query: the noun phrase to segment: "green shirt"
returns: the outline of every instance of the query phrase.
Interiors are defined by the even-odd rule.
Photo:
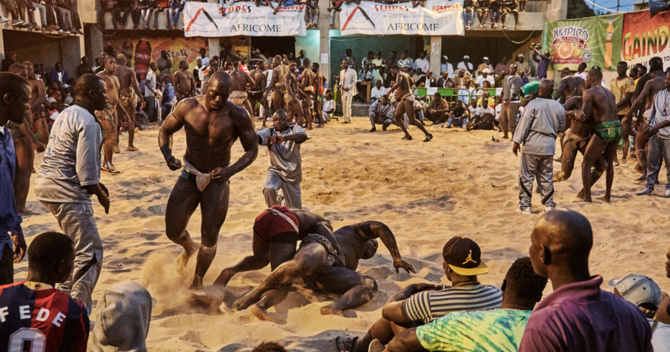
[[[448,314],[428,324],[417,327],[416,332],[418,339],[423,347],[430,351],[442,351],[449,352],[456,351],[471,352],[506,351],[517,351],[523,335],[531,311],[511,309],[497,309],[485,311],[457,312]]]

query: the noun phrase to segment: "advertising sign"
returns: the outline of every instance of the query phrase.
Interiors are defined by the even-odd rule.
[[[183,12],[184,30],[185,37],[213,37],[248,36],[304,36],[306,32],[304,14],[306,5],[282,6],[275,15],[274,10],[268,6],[256,6],[253,1],[236,3],[230,6],[226,5],[222,7],[216,3],[209,3],[192,1],[185,3],[185,7]],[[272,3],[275,8],[278,3]]]
[[[650,18],[649,11],[630,12],[624,15],[623,30],[621,44],[621,57],[630,64],[628,65],[640,63],[648,66],[649,59],[655,56],[661,57],[664,62],[664,67],[670,66],[670,12],[665,12],[659,13]]]
[[[553,68],[559,70],[566,67],[571,70],[576,70],[580,63],[586,63],[589,67],[598,66],[605,70],[616,70],[616,64],[620,59],[620,52],[623,15],[609,15],[578,20],[566,20],[547,23],[543,35],[543,49],[551,51]]]
[[[411,2],[405,2],[389,4],[369,1],[362,1],[359,6],[354,2],[342,5],[340,16],[341,35],[423,35],[427,36],[452,35],[464,35],[464,25],[462,17],[463,5],[463,0],[427,0],[424,6],[413,7]]]

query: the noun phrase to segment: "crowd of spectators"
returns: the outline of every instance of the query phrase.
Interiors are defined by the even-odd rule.
[[[55,31],[67,34],[83,34],[81,21],[77,9],[75,0],[2,0],[0,4],[0,23],[11,21],[12,26],[35,31]],[[37,20],[38,16],[40,20],[38,25]]]

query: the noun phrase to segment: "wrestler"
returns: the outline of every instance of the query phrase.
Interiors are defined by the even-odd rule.
[[[46,120],[47,118],[48,104],[45,84],[43,80],[39,79],[35,76],[34,67],[33,63],[29,61],[25,61],[23,64],[26,70],[28,77],[28,81],[31,87],[31,111],[33,114],[33,129],[38,135],[39,142],[45,145],[47,144],[49,136],[49,127]]]
[[[295,121],[302,126],[305,126],[306,116],[306,111],[304,110],[305,106],[302,104],[302,100],[306,97],[305,93],[299,88],[297,65],[294,61],[289,61],[289,73],[286,78],[287,91],[289,94],[289,98],[286,109],[289,121]]]
[[[14,180],[14,197],[16,204],[16,210],[19,215],[29,215],[26,209],[26,202],[29,190],[35,155],[35,151],[40,153],[45,151],[45,146],[35,137],[32,131],[33,125],[33,115],[32,109],[35,100],[40,100],[36,95],[32,94],[30,102],[31,109],[26,111],[23,123],[18,124],[9,120],[7,125],[14,141],[14,145],[16,154],[16,168]],[[24,65],[19,63],[15,63],[9,66],[9,72],[19,76],[29,82],[32,91],[34,89]]]
[[[633,130],[632,119],[632,115],[639,110],[643,112],[651,108],[657,92],[665,89],[663,65],[661,58],[655,57],[650,60],[650,70],[649,74],[650,79],[646,81],[641,91],[635,99],[631,107],[622,120],[623,127],[627,132],[627,134],[632,134]],[[646,180],[647,160],[645,149],[650,136],[646,132],[649,125],[646,117],[641,114],[637,119],[636,123],[638,132],[635,136],[635,150],[642,175],[636,181]],[[643,82],[641,78],[638,84]],[[638,90],[637,87],[634,97]]]
[[[584,114],[584,121],[594,120],[595,126],[594,134],[586,147],[582,164],[583,200],[591,203],[592,169],[600,156],[604,154],[607,163],[606,176],[606,189],[605,196],[600,199],[610,203],[611,191],[614,175],[614,160],[622,133],[622,122],[618,120],[614,94],[602,86],[602,73],[599,67],[594,67],[588,72],[586,83],[587,89],[584,93],[582,110]]]
[[[335,301],[321,308],[321,315],[335,315],[344,316],[344,310],[356,308],[371,300],[378,288],[375,280],[370,276],[358,274],[356,270],[361,259],[369,259],[373,257],[378,247],[377,238],[381,239],[391,254],[396,272],[401,269],[415,274],[413,267],[401,258],[394,235],[386,225],[377,221],[367,221],[338,229],[334,234],[342,249],[345,265],[335,264],[329,256],[329,244],[320,239],[319,235],[311,234],[304,237],[294,258],[286,262],[274,271],[256,288],[234,303],[234,309],[244,309],[252,303],[251,312],[260,320],[274,320],[266,313],[267,309],[281,302],[286,296],[295,278],[301,278],[314,290],[343,295]]]
[[[570,97],[582,97],[584,81],[582,78],[569,75],[569,71],[565,71],[561,73],[561,80],[557,89],[553,99],[565,104]],[[567,132],[563,132],[559,132],[561,151],[561,156],[555,159],[555,161],[561,161],[562,157],[565,136]],[[566,131],[569,130],[572,119],[566,117]]]
[[[576,157],[578,152],[584,153],[594,131],[594,125],[593,120],[589,121],[585,121],[584,113],[580,110],[583,104],[583,100],[582,96],[571,96],[563,105],[566,112],[566,119],[572,119],[570,127],[565,134],[565,139],[562,145],[561,166],[561,171],[554,174],[553,181],[558,182],[566,180],[571,176],[573,170]],[[605,157],[601,155],[595,162],[591,178],[591,187],[600,178],[607,168],[607,163]],[[584,188],[578,193],[578,198],[583,198]]]
[[[196,95],[196,86],[195,79],[192,73],[188,70],[189,66],[186,60],[182,60],[179,64],[179,70],[174,74],[174,78],[175,86],[174,84],[176,98],[178,102],[186,98],[193,97]]]
[[[145,101],[138,84],[135,71],[126,66],[127,60],[126,56],[120,53],[117,57],[118,66],[113,74],[118,78],[119,86],[119,106],[123,110],[120,112],[125,112],[128,117],[128,144],[127,151],[136,151],[138,150],[134,145],[134,140],[135,128],[137,124],[135,119],[136,97],[141,101],[141,108],[145,107]],[[117,130],[120,130],[120,124],[117,125]],[[117,135],[117,148],[118,146],[118,133]]]
[[[391,70],[393,74],[397,75],[396,84],[385,94],[388,96],[395,91],[395,95],[394,95],[397,105],[394,116],[396,123],[402,130],[405,133],[404,140],[412,140],[412,136],[408,133],[408,127],[405,127],[404,120],[404,115],[406,114],[409,120],[409,124],[412,124],[418,127],[425,135],[424,142],[428,142],[433,138],[432,134],[428,133],[423,124],[415,119],[414,104],[414,97],[411,91],[411,78],[406,74],[399,71],[397,66],[393,66]]]
[[[287,90],[287,77],[289,74],[289,68],[282,63],[282,56],[277,55],[273,58],[272,67],[271,80],[269,85],[265,89],[261,102],[264,108],[264,114],[263,119],[266,120],[270,112],[270,106],[267,99],[268,95],[272,92],[271,98],[273,111],[277,111],[280,109],[286,109],[288,104],[291,100],[291,92]]]
[[[233,68],[232,72],[230,74],[232,82],[231,85],[230,101],[234,104],[246,109],[251,120],[253,114],[253,108],[248,99],[247,90],[257,85],[249,73],[240,71],[240,60],[238,56],[233,55],[230,58]]]
[[[118,127],[120,123],[119,113],[123,114],[124,118],[129,118],[128,114],[124,108],[119,102],[119,93],[120,85],[119,80],[114,74],[118,67],[116,59],[112,57],[107,57],[104,62],[104,70],[97,75],[105,81],[107,101],[107,105],[103,111],[96,114],[100,122],[103,132],[104,139],[103,150],[104,160],[102,170],[115,174],[120,173],[116,169],[112,161],[115,148],[118,142]]]
[[[323,127],[325,122],[323,118],[322,107],[324,100],[324,84],[326,80],[322,73],[320,71],[320,66],[318,62],[313,62],[311,70],[315,73],[314,88],[315,99],[314,102],[314,110],[315,114],[319,121],[318,127]]]
[[[260,112],[257,108],[258,104],[262,104],[263,97],[263,93],[267,85],[267,77],[265,73],[265,60],[258,60],[256,68],[251,73],[251,77],[254,82],[254,86],[249,89],[249,101],[253,109],[252,117],[259,116],[260,118]],[[265,127],[267,122],[263,118],[263,127]]]
[[[184,251],[177,260],[178,271],[185,268],[191,256],[198,252],[194,278],[191,287],[195,289],[201,289],[203,278],[216,253],[218,234],[227,214],[229,199],[229,179],[252,163],[258,154],[257,136],[245,110],[227,101],[231,85],[231,77],[224,72],[218,71],[212,75],[204,95],[185,99],[177,104],[174,110],[167,118],[160,130],[158,138],[159,146],[168,166],[172,171],[182,167],[182,163],[173,156],[169,144],[170,137],[184,126],[187,139],[186,152],[184,156],[184,168],[174,187],[168,200],[165,217],[166,221],[166,233],[169,239],[183,247]],[[192,240],[186,228],[188,221],[199,203],[201,207],[202,219],[202,238],[200,247]],[[230,164],[232,146],[239,136],[245,152],[234,164]]]
[[[306,120],[307,129],[309,130],[313,129],[313,121],[312,106],[314,105],[315,91],[314,86],[318,75],[310,69],[310,59],[304,58],[302,62],[302,66],[303,70],[299,86],[301,94],[301,99],[303,110]]]

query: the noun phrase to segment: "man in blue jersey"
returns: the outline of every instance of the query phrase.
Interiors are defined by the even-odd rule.
[[[36,236],[28,249],[29,260],[27,280],[0,287],[0,350],[12,352],[34,351],[55,352],[62,351],[77,352],[86,350],[89,332],[89,321],[87,312],[80,302],[57,290],[54,286],[67,280],[73,272],[75,254],[74,243],[69,237],[57,232],[46,232]]]

